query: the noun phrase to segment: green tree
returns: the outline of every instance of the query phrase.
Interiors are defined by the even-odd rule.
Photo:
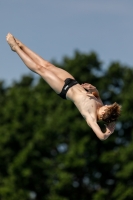
[[[64,57],[61,63],[53,62],[55,65],[65,69],[71,73],[80,83],[88,82],[96,86],[100,93],[104,103],[112,103],[116,101],[122,105],[122,114],[116,126],[116,131],[105,141],[100,141],[88,126],[72,102],[63,100],[51,90],[41,77],[35,85],[33,76],[25,76],[18,82],[14,82],[11,87],[5,88],[3,82],[0,83],[1,106],[0,113],[0,199],[5,200],[28,200],[32,199],[39,200],[86,200],[90,199],[95,200],[101,200],[105,199],[114,200],[118,200],[133,199],[132,189],[133,187],[133,143],[132,139],[133,133],[132,117],[133,109],[132,105],[133,99],[132,89],[133,85],[132,81],[133,73],[132,69],[117,62],[110,64],[107,70],[103,70],[102,63],[94,52],[88,54],[84,54],[76,51],[72,58]],[[99,126],[103,127],[102,122]]]

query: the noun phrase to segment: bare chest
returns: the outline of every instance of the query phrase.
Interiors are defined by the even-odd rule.
[[[97,121],[97,110],[101,105],[101,104],[95,96],[91,95],[90,96],[86,96],[81,99],[80,100],[75,102],[75,104],[82,116],[86,119],[88,116],[89,115],[95,120]]]

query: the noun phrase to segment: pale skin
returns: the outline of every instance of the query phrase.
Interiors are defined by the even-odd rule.
[[[82,84],[77,84],[70,88],[67,93],[66,96],[67,99],[72,101],[75,105],[88,124],[92,129],[96,135],[100,140],[105,140],[113,133],[115,128],[115,124],[114,122],[107,125],[105,133],[103,133],[98,124],[97,121],[102,120],[102,115],[105,113],[108,106],[103,104],[98,91],[93,85],[86,83]],[[64,70],[55,66],[49,62],[45,60],[31,50],[21,42],[12,35],[13,34],[8,33],[6,37],[6,39],[12,50],[18,54],[18,55],[27,67],[34,72],[40,75],[58,95],[60,93],[64,85],[64,80],[68,78],[70,78],[74,79],[74,78],[71,74]]]

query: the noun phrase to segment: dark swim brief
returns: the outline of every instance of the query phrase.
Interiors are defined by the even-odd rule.
[[[61,98],[66,99],[66,94],[69,89],[70,88],[75,85],[79,83],[75,80],[70,78],[68,78],[64,81],[65,83],[60,94],[58,94]]]

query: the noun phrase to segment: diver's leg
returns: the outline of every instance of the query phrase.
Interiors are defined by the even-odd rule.
[[[61,79],[64,81],[66,78],[70,78],[74,79],[74,78],[71,74],[64,70],[55,66],[49,62],[45,60],[30,49],[19,40],[15,38],[15,40],[16,42],[23,51],[25,53],[37,64],[42,66],[48,69]]]
[[[23,51],[22,50],[17,44],[14,39],[14,37],[10,34],[8,34],[6,38],[8,43],[13,51],[15,51],[19,56],[27,67],[34,72],[40,75],[51,87],[56,93],[60,93],[64,84],[64,80],[60,79],[55,73],[50,70],[51,69],[49,65],[49,67],[46,67],[46,63],[45,66],[42,66],[36,63]]]
[[[34,52],[25,45],[19,40],[16,38],[14,38],[19,47],[31,58],[34,62],[42,66],[45,65],[49,64],[48,63],[48,62]]]

